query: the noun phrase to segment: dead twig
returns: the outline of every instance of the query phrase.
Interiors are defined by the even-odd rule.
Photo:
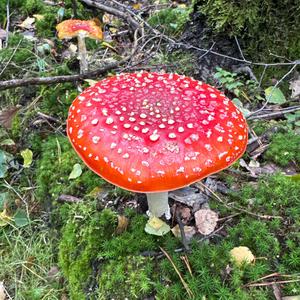
[[[117,9],[113,7],[102,4],[95,0],[81,0],[79,1],[83,2],[88,5],[99,9],[113,15],[125,20],[130,26],[133,30],[134,32],[137,28],[142,35],[141,25],[127,12],[124,12],[124,10]]]
[[[275,284],[284,284],[296,282],[300,282],[300,277],[299,279],[283,280],[267,282],[258,283],[248,284],[244,285],[243,287],[256,287],[267,286]]]
[[[161,250],[170,262],[180,279],[184,287],[187,292],[187,293],[191,299],[194,299],[194,295],[193,293],[186,282],[182,276],[180,272],[176,266],[167,252],[161,247],[160,248]]]
[[[48,115],[41,112],[37,112],[37,115],[44,119],[57,123],[61,123],[62,122],[58,119]]]
[[[7,0],[6,9],[6,19],[7,17],[6,24],[6,34],[5,47],[9,46],[8,45],[9,34],[10,20],[10,7],[9,0]]]
[[[201,182],[197,182],[197,184],[201,185],[201,186],[209,191],[213,197],[221,203],[221,204],[230,209],[233,209],[250,215],[261,219],[268,219],[266,220],[275,219],[283,219],[281,218],[283,217],[279,216],[263,215],[254,213],[242,208],[232,205],[230,205],[224,202],[217,194],[204,184]]]
[[[180,230],[181,238],[182,243],[186,251],[189,251],[190,249],[189,244],[188,246],[188,242],[186,238],[184,228],[184,224],[182,222],[180,213],[176,210],[176,219]]]
[[[187,255],[183,255],[185,256],[180,256],[181,259],[185,264],[191,276],[193,277],[192,270],[188,259]]]
[[[33,78],[21,79],[14,79],[0,82],[0,90],[8,89],[13,88],[24,86],[33,85],[54,84],[58,83],[73,82],[84,79],[89,78],[94,78],[105,73],[110,70],[118,68],[126,64],[132,56],[130,56],[120,61],[108,64],[105,66],[94,71],[89,72],[82,74],[68,75],[48,77]]]
[[[280,117],[284,116],[284,114],[288,113],[292,113],[300,110],[300,106],[294,106],[292,107],[284,108],[279,110],[270,112],[268,113],[264,113],[256,115],[252,114],[247,117],[247,120],[262,119],[271,119]],[[257,112],[256,110],[255,114],[259,112],[258,110]],[[262,111],[260,111],[260,112],[264,112]]]

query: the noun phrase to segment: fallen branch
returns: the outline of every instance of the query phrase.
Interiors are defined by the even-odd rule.
[[[130,16],[130,14],[119,9],[113,8],[113,7],[102,4],[97,1],[93,0],[81,0],[81,2],[83,2],[88,5],[99,9],[113,15],[118,17],[126,21],[134,31],[138,29],[141,30],[141,26],[140,25],[134,18]]]
[[[300,110],[300,106],[293,106],[295,107],[290,107],[281,109],[277,111],[273,111],[268,113],[264,113],[256,115],[250,115],[247,119],[247,120],[262,119],[271,119],[284,116],[284,114],[288,113],[292,113]]]
[[[89,78],[89,79],[94,78],[111,70],[119,67],[127,63],[131,57],[131,56],[117,62],[108,64],[105,66],[94,71],[89,72],[81,74],[69,75],[56,76],[50,77],[30,78],[24,79],[15,79],[4,81],[0,81],[0,90],[8,89],[13,88],[24,86],[33,85],[54,84],[58,83],[73,82]]]

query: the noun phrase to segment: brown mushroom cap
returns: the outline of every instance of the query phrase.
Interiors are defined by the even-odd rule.
[[[94,20],[65,20],[57,25],[56,28],[58,32],[58,35],[59,39],[68,39],[73,38],[81,34],[85,36],[93,39],[97,39],[101,40],[103,38],[103,34],[101,29],[96,23]]]
[[[248,129],[244,116],[225,95],[213,87],[191,78],[175,74],[143,73],[123,74],[102,80],[95,85],[87,89],[75,99],[70,108],[67,123],[67,130],[69,138],[75,150],[88,166],[95,172],[110,182],[131,191],[146,192],[161,192],[175,189],[188,185],[205,177],[226,168],[234,162],[244,153],[247,143]]]

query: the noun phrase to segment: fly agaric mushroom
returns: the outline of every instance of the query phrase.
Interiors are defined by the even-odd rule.
[[[247,143],[247,126],[244,116],[226,96],[216,89],[204,83],[182,75],[141,72],[142,73],[122,74],[107,78],[88,88],[74,100],[70,108],[67,123],[67,132],[73,147],[89,168],[102,177],[113,184],[128,190],[136,192],[146,193],[150,214],[159,217],[165,214],[167,218],[171,216],[168,203],[168,191],[181,188],[228,167],[233,163],[244,153]]]
[[[57,25],[56,27],[58,34],[59,39],[69,39],[77,37],[78,41],[78,49],[80,64],[80,73],[85,73],[88,69],[88,65],[86,56],[87,56],[86,50],[85,39],[87,37],[100,40],[104,37],[101,29],[94,20],[90,20],[86,21],[82,20],[65,20]]]

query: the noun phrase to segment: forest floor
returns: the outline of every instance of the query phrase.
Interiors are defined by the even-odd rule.
[[[208,37],[202,15],[187,1],[127,1],[123,3],[115,1],[27,1],[0,7],[0,125],[0,299],[32,300],[101,299],[257,299],[295,300],[300,298],[300,102],[300,80],[295,72],[297,65],[292,63],[282,64],[280,56],[275,65],[246,60],[237,38],[222,37],[217,43],[213,37]],[[74,151],[66,135],[66,121],[69,105],[82,90],[108,75],[142,70],[160,72],[175,72],[206,81],[222,90],[243,111],[249,126],[249,140],[246,154],[229,168],[199,182],[184,191],[170,193],[171,219],[161,224],[173,229],[166,234],[151,235],[145,232],[145,225],[149,226],[145,196],[125,191],[106,182],[87,168]],[[102,41],[86,39],[89,70],[86,74],[79,74],[77,39],[59,40],[55,27],[59,22],[73,17],[80,19],[92,19],[103,28],[104,37]],[[204,209],[212,216],[214,225],[204,234],[199,229],[196,212]],[[236,249],[244,260],[240,264],[231,252]]]

